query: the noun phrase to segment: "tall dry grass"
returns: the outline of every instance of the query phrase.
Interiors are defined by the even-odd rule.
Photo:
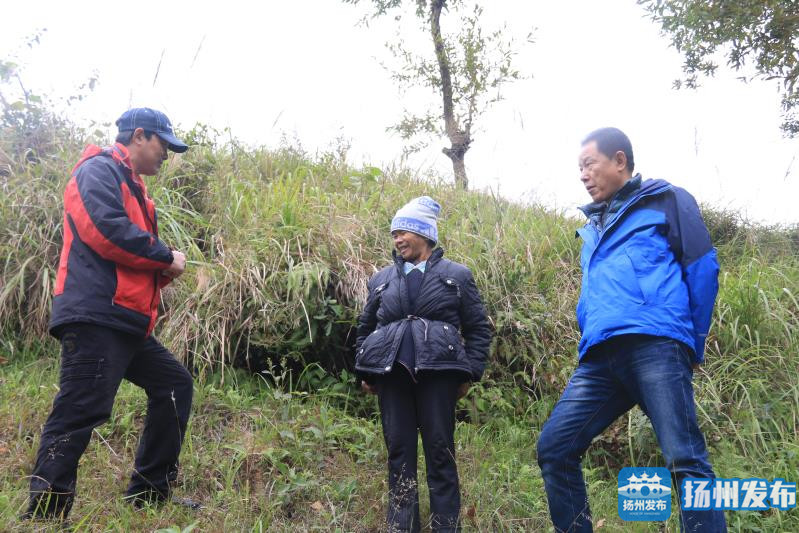
[[[582,222],[540,206],[521,205],[486,193],[461,191],[436,178],[414,176],[406,169],[353,168],[340,151],[311,155],[294,146],[250,148],[220,137],[208,127],[198,126],[185,134],[193,148],[183,156],[175,155],[148,185],[160,208],[161,237],[172,246],[188,253],[188,273],[164,291],[164,311],[155,333],[205,381],[209,377],[236,385],[230,365],[249,367],[288,389],[323,390],[323,400],[349,412],[369,413],[374,406],[357,398],[355,381],[351,373],[354,320],[364,299],[366,280],[390,259],[389,223],[395,210],[415,195],[430,194],[444,206],[439,229],[448,256],[472,268],[496,331],[486,380],[469,394],[465,416],[473,421],[476,434],[497,423],[515,437],[506,447],[492,440],[497,462],[484,475],[494,476],[498,467],[518,472],[519,442],[527,437],[528,449],[574,368],[578,332],[573,312],[579,288],[577,228]],[[799,479],[799,236],[799,228],[771,228],[749,224],[734,213],[705,208],[704,216],[718,250],[722,268],[719,297],[708,342],[707,364],[695,380],[700,422],[711,447],[711,458],[719,476]],[[46,332],[61,232],[61,193],[84,142],[93,138],[64,121],[46,114],[28,117],[29,123],[0,120],[0,355],[9,360],[33,349],[55,356],[57,348]],[[655,438],[641,411],[634,410],[599,438],[585,458],[592,494],[612,481],[620,466],[660,464]],[[796,529],[789,513],[729,515],[741,528]],[[595,511],[613,515],[615,499],[596,500]]]

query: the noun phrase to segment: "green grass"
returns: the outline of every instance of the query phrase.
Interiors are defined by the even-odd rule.
[[[152,531],[161,528],[195,526],[198,531],[380,531],[387,498],[384,444],[373,400],[352,402],[371,413],[367,416],[355,415],[333,386],[309,393],[272,385],[238,370],[228,374],[224,386],[218,373],[196,385],[194,410],[184,445],[176,494],[202,501],[207,508],[197,512],[171,506],[136,511],[120,500],[127,482],[147,401],[141,390],[124,382],[110,422],[97,429],[79,467],[79,495],[71,517],[78,531]],[[477,531],[546,531],[549,527],[546,500],[533,448],[541,423],[536,404],[529,401],[523,417],[488,417],[481,423],[458,422],[456,437],[465,526]],[[25,355],[0,367],[0,519],[5,531],[28,531],[30,526],[15,521],[26,505],[28,479],[41,429],[57,387],[58,366],[54,358]],[[659,531],[657,524],[630,525],[619,520],[616,510],[616,473],[634,457],[637,465],[659,464],[654,436],[646,419],[637,409],[617,423],[591,447],[585,465],[595,524],[602,523],[605,530]],[[700,419],[709,440],[715,469],[720,476],[797,479],[797,441],[775,434],[774,427],[740,428],[738,437],[715,439],[714,426],[701,409]],[[799,526],[799,515],[795,511],[731,512],[727,517],[734,531],[795,531]],[[698,378],[698,403],[708,405],[708,378]],[[420,490],[422,513],[427,512],[427,491],[423,481]],[[678,531],[674,517],[666,525],[667,531]],[[461,405],[461,415],[467,414],[469,397]]]
[[[207,508],[197,513],[172,507],[135,511],[120,500],[130,470],[145,407],[144,393],[127,383],[121,388],[111,421],[97,430],[82,461],[79,471],[79,494],[72,521],[86,531],[126,530],[147,531],[169,526],[195,525],[201,531],[315,530],[320,531],[375,531],[382,525],[386,494],[385,452],[377,416],[356,417],[337,406],[341,400],[326,389],[314,394],[282,391],[239,372],[228,375],[238,386],[220,385],[218,375],[197,386],[194,409],[183,451],[177,494],[201,500]],[[461,422],[457,431],[465,508],[474,508],[472,524],[483,530],[505,529],[528,530],[531,524],[545,525],[546,510],[540,481],[529,444],[533,436],[529,427],[500,420],[479,427]],[[0,522],[15,530],[15,517],[24,510],[28,472],[36,450],[39,433],[57,384],[57,366],[51,358],[28,358],[2,367],[0,402]],[[426,509],[426,488],[422,488],[422,507]]]

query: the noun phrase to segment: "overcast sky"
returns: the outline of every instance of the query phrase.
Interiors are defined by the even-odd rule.
[[[227,2],[141,1],[123,4],[103,2],[46,2],[31,0],[4,3],[0,27],[0,59],[15,56],[25,65],[24,80],[35,91],[57,97],[70,95],[95,72],[100,80],[94,92],[68,112],[79,121],[113,122],[128,106],[148,106],[163,109],[177,125],[187,128],[199,121],[224,129],[248,143],[277,146],[282,137],[297,138],[308,151],[325,150],[342,137],[351,144],[350,159],[356,164],[388,165],[399,158],[403,142],[385,131],[415,101],[403,100],[379,62],[390,60],[382,44],[392,36],[390,20],[366,28],[355,25],[365,10],[332,0]],[[637,170],[647,178],[664,178],[688,189],[699,201],[742,211],[750,220],[799,223],[796,207],[799,193],[799,141],[781,137],[777,82],[740,83],[734,73],[722,69],[698,91],[673,91],[671,82],[680,75],[681,58],[633,0],[580,0],[549,2],[494,0],[486,3],[486,23],[509,22],[508,31],[521,41],[535,27],[535,43],[522,49],[516,66],[533,77],[503,90],[505,99],[484,116],[465,160],[473,187],[493,189],[510,198],[543,202],[575,215],[574,207],[590,200],[579,181],[576,158],[582,136],[600,126],[613,125],[625,130],[633,142]],[[443,142],[437,142],[410,162],[422,172],[430,168],[451,176],[449,160],[439,152]],[[46,27],[40,44],[29,50],[24,44],[27,35]],[[426,35],[408,34],[409,41],[427,47]]]

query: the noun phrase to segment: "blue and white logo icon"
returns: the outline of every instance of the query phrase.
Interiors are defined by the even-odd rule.
[[[631,521],[664,521],[668,519],[671,513],[671,476],[668,469],[660,467],[626,467],[621,470],[618,477],[618,512],[621,519]]]

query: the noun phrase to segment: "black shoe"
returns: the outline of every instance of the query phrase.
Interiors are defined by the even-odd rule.
[[[67,517],[71,509],[74,497],[72,494],[59,494],[48,492],[44,492],[31,497],[27,511],[18,517],[22,521],[39,521],[57,523],[67,523]]]
[[[134,508],[139,509],[150,506],[157,507],[161,505],[166,501],[166,497],[155,491],[147,491],[131,495],[124,495],[123,500],[132,505]]]
[[[73,531],[73,527],[66,517],[61,515],[39,514],[29,510],[19,516],[19,521],[27,521],[41,523],[46,523],[55,527],[55,531],[67,533]]]
[[[147,492],[125,497],[137,510],[147,506],[152,506],[159,507],[167,502],[166,498],[156,492]],[[204,508],[202,504],[189,498],[179,498],[174,496],[169,500],[172,504],[194,510],[199,510]]]

